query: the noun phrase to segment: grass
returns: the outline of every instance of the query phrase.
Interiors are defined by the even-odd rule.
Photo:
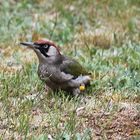
[[[140,136],[140,119],[139,115],[140,99],[140,35],[139,31],[140,29],[139,9],[140,4],[139,0],[127,0],[123,1],[119,0],[107,0],[101,1],[79,0],[75,1],[71,0],[67,1],[65,0],[57,1],[33,0],[29,1],[25,0],[18,2],[14,0],[0,1],[0,31],[2,36],[0,38],[0,139],[23,139],[40,140],[53,139],[58,140],[62,139],[71,140],[112,139],[138,139]],[[38,63],[37,58],[33,52],[18,45],[20,41],[33,41],[40,38],[47,38],[52,40],[61,47],[62,52],[76,59],[86,68],[92,73],[92,78],[91,85],[87,92],[79,97],[73,97],[66,95],[61,91],[52,95],[48,96],[44,89],[44,84],[39,79],[36,72]]]

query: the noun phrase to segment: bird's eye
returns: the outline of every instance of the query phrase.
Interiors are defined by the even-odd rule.
[[[44,45],[44,47],[46,50],[49,46],[50,45]]]
[[[47,53],[50,47],[47,43],[46,45],[43,46],[43,48],[45,52],[46,53]]]

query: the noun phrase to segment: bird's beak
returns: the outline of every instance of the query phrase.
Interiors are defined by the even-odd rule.
[[[38,45],[37,45],[32,42],[21,42],[20,44],[28,47],[32,49],[38,48]]]

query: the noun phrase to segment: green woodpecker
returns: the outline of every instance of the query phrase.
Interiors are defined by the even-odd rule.
[[[47,90],[48,89],[50,89],[54,91],[63,90],[67,92],[75,94],[79,93],[84,90],[86,85],[88,85],[91,79],[87,71],[76,61],[75,60],[61,54],[58,47],[52,42],[49,41],[45,39],[41,40],[39,40],[35,42],[23,42],[20,44],[27,46],[33,50],[36,54],[39,60],[38,73],[39,76],[41,80],[45,82]]]

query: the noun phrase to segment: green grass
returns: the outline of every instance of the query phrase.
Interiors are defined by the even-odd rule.
[[[136,139],[140,137],[139,119],[140,95],[140,19],[139,20],[140,12],[140,4],[139,0],[105,0],[101,1],[79,0],[76,1],[72,0],[67,1],[65,0],[57,1],[33,0],[29,1],[25,0],[18,2],[14,0],[4,1],[0,1],[0,31],[1,35],[0,40],[0,139],[20,139],[45,140],[51,137],[56,140],[79,140],[104,139],[120,139],[129,138]],[[61,47],[62,52],[77,60],[92,73],[92,78],[91,85],[85,94],[78,97],[72,97],[62,92],[56,93],[49,95],[45,92],[44,85],[39,79],[37,75],[37,69],[38,61],[33,52],[24,48],[18,44],[22,41],[33,41],[40,38],[47,38],[52,40]]]

